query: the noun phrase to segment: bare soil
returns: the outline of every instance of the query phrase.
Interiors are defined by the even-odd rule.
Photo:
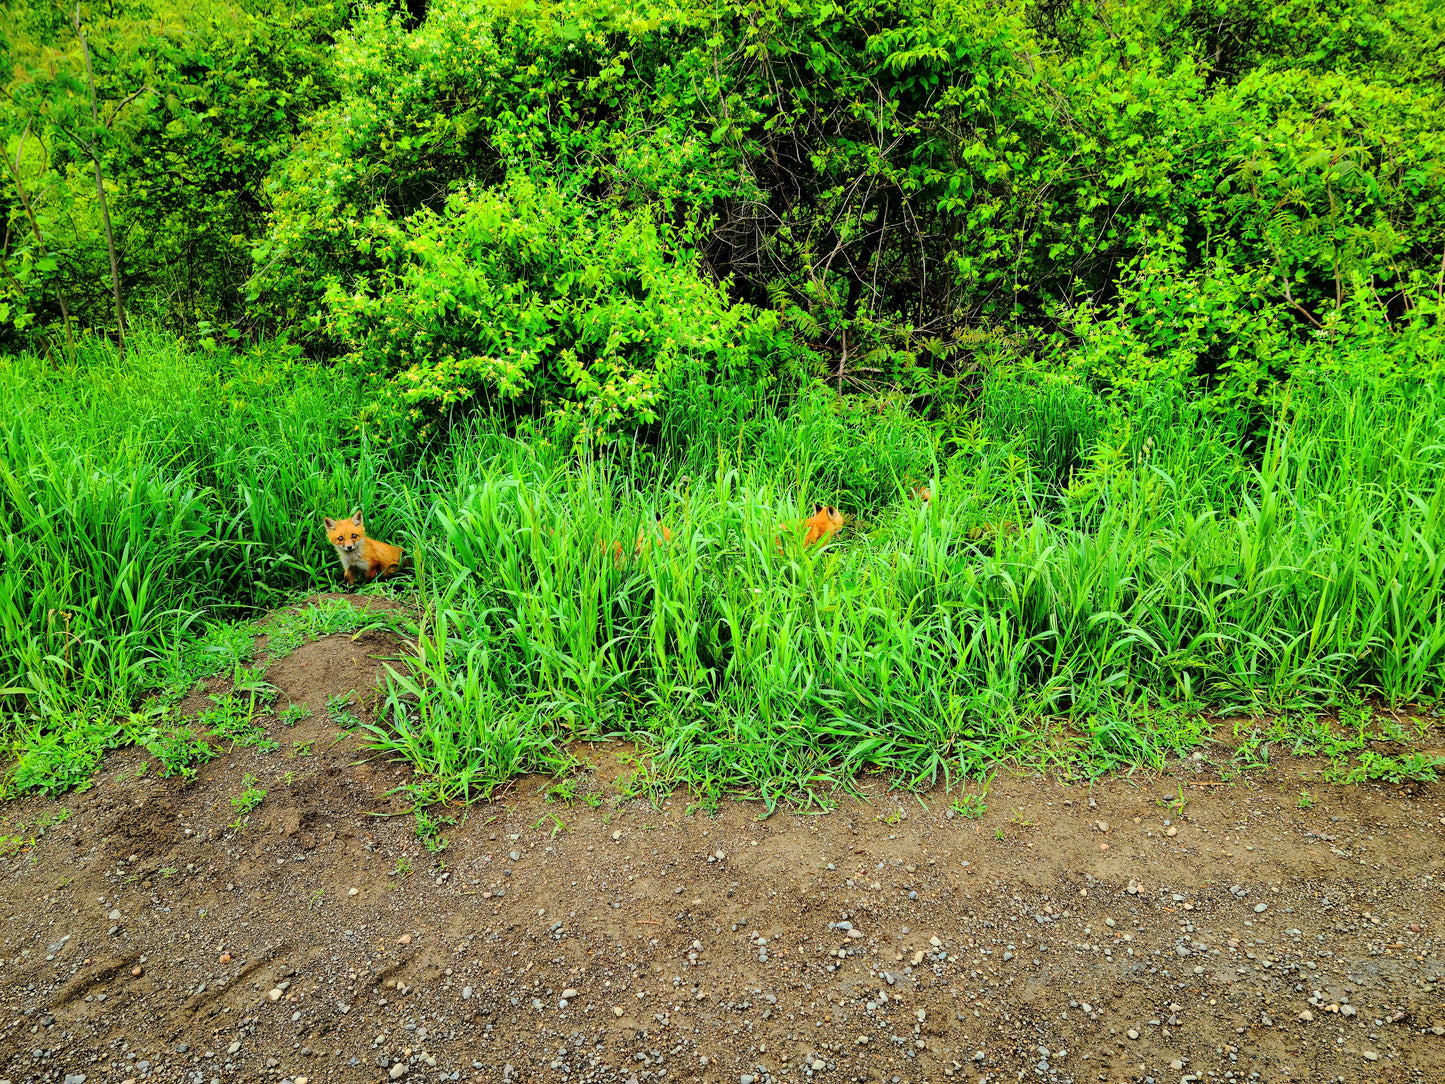
[[[458,810],[441,854],[422,847],[403,798],[388,793],[408,777],[404,767],[367,758],[361,734],[335,729],[326,701],[353,689],[368,722],[380,665],[399,645],[370,633],[311,642],[268,669],[282,706],[303,701],[314,715],[289,729],[269,722],[280,752],[229,751],[188,784],[159,778],[142,749],[112,754],[90,788],[58,799],[12,802],[3,811],[9,853],[0,863],[4,982],[0,992],[0,1079],[22,1082],[441,1081],[791,1082],[1092,1081],[1445,1081],[1445,1007],[1440,999],[1444,807],[1439,786],[1331,788],[1309,780],[1318,763],[1275,760],[1268,774],[1224,784],[1203,761],[1081,786],[1034,774],[997,775],[981,820],[948,813],[952,796],[899,794],[875,778],[827,815],[763,814],[761,803],[731,802],[709,815],[679,793],[658,804],[616,800],[629,748],[586,745],[574,801],[545,801],[546,779],[522,779],[492,802]],[[241,829],[231,802],[250,773],[268,793]]]

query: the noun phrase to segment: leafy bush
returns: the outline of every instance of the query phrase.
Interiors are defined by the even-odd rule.
[[[560,412],[582,435],[655,422],[668,389],[679,382],[716,380],[747,387],[763,382],[769,357],[785,347],[772,315],[729,303],[723,291],[702,276],[688,252],[678,252],[646,214],[597,211],[552,187],[515,174],[501,190],[453,193],[441,214],[423,208],[401,224],[375,214],[357,247],[373,253],[381,267],[346,290],[334,285],[327,297],[333,331],[349,346],[348,358],[370,376],[385,378],[374,409],[385,424],[401,420],[425,433],[481,404],[494,411]]]

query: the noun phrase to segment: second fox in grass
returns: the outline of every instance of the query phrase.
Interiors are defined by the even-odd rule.
[[[329,540],[334,547],[343,567],[344,578],[349,585],[370,581],[392,575],[400,569],[404,556],[401,548],[367,537],[362,512],[358,509],[348,518],[337,520],[327,517],[322,518]]]

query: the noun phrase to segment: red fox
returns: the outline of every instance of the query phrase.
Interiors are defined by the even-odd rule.
[[[814,503],[812,515],[803,520],[803,524],[807,529],[804,538],[804,545],[811,545],[818,542],[825,542],[844,524],[844,517],[833,507]],[[783,549],[782,538],[778,536],[777,543],[781,553]]]
[[[651,543],[659,540],[663,543],[669,543],[673,537],[669,527],[662,522],[661,512],[655,514],[656,537],[650,540],[646,529],[638,535],[632,553],[632,557],[640,557],[648,548]],[[600,539],[600,545],[604,552],[611,547],[614,566],[620,568],[626,563],[627,559],[623,544],[619,541],[608,542]]]
[[[931,503],[931,492],[928,486],[924,485],[920,485],[911,488],[909,493],[910,497],[923,503]]]
[[[359,578],[365,582],[391,575],[398,571],[404,558],[401,548],[366,537],[362,513],[358,508],[350,518],[338,520],[323,517],[328,539],[335,548],[342,565],[346,582],[353,586]]]

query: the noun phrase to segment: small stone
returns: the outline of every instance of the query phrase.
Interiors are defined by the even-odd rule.
[[[469,985],[463,987],[461,995],[463,1000],[470,1000],[473,995],[473,988]]]
[[[1103,833],[1107,833],[1110,829],[1109,823],[1105,820],[1098,820],[1096,823],[1097,830]]]
[[[268,991],[267,997],[270,1001],[274,1002],[279,1001],[284,992],[278,988],[273,988]]]
[[[64,1079],[64,1084],[85,1084],[87,1078],[85,1074],[68,1074]]]
[[[930,937],[930,945],[935,948],[939,948],[943,947],[943,942],[936,936]]]
[[[1135,1029],[1130,1028],[1126,1033],[1129,1039],[1136,1040],[1139,1038],[1139,1032]]]
[[[118,909],[112,909],[107,916],[110,921],[114,922],[119,921],[122,917],[122,912]]]
[[[1139,887],[1137,883],[1131,881],[1126,889],[1126,893],[1130,895],[1138,895]]]
[[[343,1015],[349,1014],[350,1007],[349,1004],[342,1002],[337,1002],[337,1011]]]
[[[348,896],[354,897],[359,894],[359,889],[352,887],[348,889]]]
[[[715,856],[716,860],[720,862],[725,860],[726,856],[723,850],[720,849],[715,852]]]
[[[620,840],[622,834],[620,830],[614,830],[611,837],[614,841]]]
[[[1351,1005],[1346,1004],[1341,1006],[1339,1011],[1341,1016],[1346,1017],[1352,1017],[1357,1015],[1357,1010]]]
[[[241,1043],[238,1041],[234,1041],[228,1045],[226,1051],[227,1055],[235,1055],[241,1048]]]
[[[305,1076],[298,1076],[294,1078],[294,1084],[309,1084],[309,1078]]]
[[[855,929],[851,929],[847,931],[847,937],[850,939],[861,939],[865,936],[862,931]]]
[[[1378,1060],[1379,1054],[1373,1051],[1363,1051],[1362,1056],[1367,1060],[1372,1062]]]
[[[1264,913],[1267,909],[1268,905],[1264,903],[1259,903],[1254,906],[1253,911],[1257,914]]]
[[[400,1062],[392,1066],[389,1072],[390,1079],[395,1080],[400,1079],[407,1071],[406,1066]]]
[[[231,962],[232,958],[231,954],[227,953],[222,953],[218,961],[222,964],[227,964]]]
[[[561,997],[567,1000],[571,1000],[575,999],[579,996],[579,992],[574,988],[568,987],[562,992]]]
[[[1170,826],[1166,831],[1166,835],[1170,837],[1174,837],[1178,835],[1178,828],[1174,826]]]
[[[1312,1012],[1308,1010],[1303,1010],[1298,1015],[1297,1019],[1302,1022],[1308,1023],[1314,1021],[1314,1016]]]
[[[741,1074],[739,1078],[739,1084],[754,1084],[756,1077],[750,1074]]]
[[[397,938],[396,943],[402,945],[409,945],[412,939],[410,934],[404,934]]]
[[[142,969],[138,966],[133,966],[130,971],[131,975],[137,977],[142,974]]]
[[[614,1017],[621,1018],[624,1014],[624,1010],[619,1006],[614,1006],[612,1010]]]

